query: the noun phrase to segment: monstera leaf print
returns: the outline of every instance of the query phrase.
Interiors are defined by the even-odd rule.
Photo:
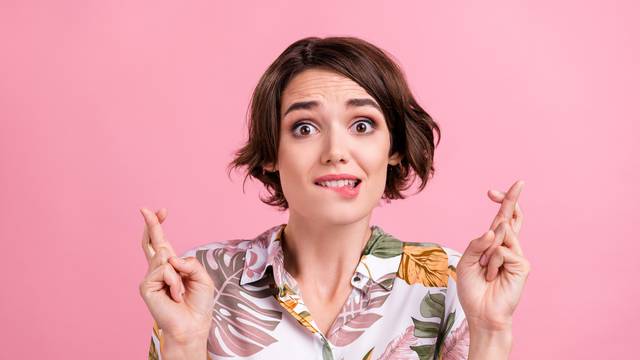
[[[223,248],[197,251],[196,256],[204,266],[214,283],[214,306],[212,320],[212,327],[208,344],[208,351],[219,356],[249,356],[258,352],[267,346],[277,341],[269,333],[273,331],[279,323],[282,317],[282,312],[272,309],[262,308],[251,300],[264,299],[274,295],[273,289],[268,286],[269,277],[243,287],[239,284],[244,265],[244,252],[233,252]]]
[[[439,246],[431,246],[424,244],[414,245],[407,243],[403,246],[402,255],[397,275],[410,285],[415,284],[421,284],[428,287],[447,287],[449,271],[448,266],[448,257],[445,251]]]
[[[420,306],[420,312],[423,318],[440,318],[436,321],[430,320],[419,320],[415,318],[412,318],[415,327],[414,332],[414,336],[417,338],[430,338],[437,339],[441,324],[444,317],[445,305],[445,294],[438,292],[433,293],[429,292],[422,300]],[[434,344],[428,345],[411,346],[411,349],[417,353],[420,359],[432,359],[434,356],[436,348],[435,341]]]
[[[365,290],[362,296],[350,296],[345,304],[342,308],[340,313],[332,325],[328,333],[328,338],[335,346],[345,346],[353,342],[365,332],[365,330],[371,326],[383,316],[376,312],[386,301],[390,293],[379,284],[396,276],[393,272],[382,277],[376,282],[371,281],[364,289]]]

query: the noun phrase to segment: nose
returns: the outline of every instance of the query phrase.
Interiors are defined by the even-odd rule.
[[[333,126],[327,133],[324,143],[324,149],[322,155],[321,162],[326,165],[337,164],[341,163],[346,164],[348,161],[348,150],[347,138],[339,132],[339,127]]]

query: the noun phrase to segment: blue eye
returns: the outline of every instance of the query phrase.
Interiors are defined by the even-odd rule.
[[[293,126],[293,135],[296,137],[303,137],[307,136],[311,134],[313,130],[318,130],[312,124],[304,122],[300,123],[297,123],[297,124]]]
[[[371,133],[375,128],[375,123],[371,120],[367,118],[359,120],[352,125],[352,127],[355,127],[356,133],[360,134],[364,134]]]

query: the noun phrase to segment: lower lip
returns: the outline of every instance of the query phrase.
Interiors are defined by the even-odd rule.
[[[335,191],[343,197],[349,199],[357,197],[357,196],[359,192],[360,184],[361,186],[362,182],[361,180],[355,187],[346,186],[340,187],[325,187],[321,185],[316,185],[324,189]]]

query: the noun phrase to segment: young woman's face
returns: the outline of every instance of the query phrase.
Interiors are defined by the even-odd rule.
[[[385,189],[387,166],[399,164],[400,158],[397,154],[390,156],[390,135],[384,116],[377,103],[365,90],[352,80],[332,71],[320,69],[308,69],[295,76],[289,83],[283,93],[280,112],[281,118],[278,165],[264,167],[268,170],[278,170],[283,191],[291,212],[316,221],[339,224],[348,224],[368,216],[381,198]],[[348,181],[322,181],[321,177],[335,175]]]

